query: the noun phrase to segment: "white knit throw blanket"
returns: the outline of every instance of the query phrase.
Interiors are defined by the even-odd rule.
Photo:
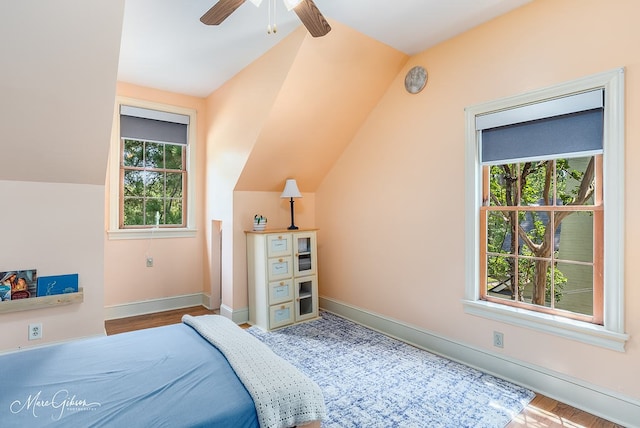
[[[181,321],[193,328],[223,353],[253,399],[261,428],[289,427],[323,419],[326,413],[323,395],[318,385],[285,360],[273,353],[270,348],[243,330],[229,319],[218,315],[207,315],[195,317],[186,314]]]

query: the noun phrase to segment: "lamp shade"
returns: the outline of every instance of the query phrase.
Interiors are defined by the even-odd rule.
[[[297,186],[296,180],[294,179],[287,179],[285,185],[285,187],[281,195],[281,198],[298,198],[302,197],[302,196]]]

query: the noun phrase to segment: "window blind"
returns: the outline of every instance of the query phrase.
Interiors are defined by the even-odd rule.
[[[603,132],[604,120],[603,89],[588,92],[489,114],[476,118],[476,128],[481,131],[481,146],[480,155],[482,164],[495,164],[509,162],[518,162],[567,157],[585,156],[602,153],[603,147]]]
[[[188,140],[188,134],[189,116],[173,113],[122,105],[120,109],[120,130],[121,138],[187,145]]]

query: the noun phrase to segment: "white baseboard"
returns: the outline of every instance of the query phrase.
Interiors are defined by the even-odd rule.
[[[214,307],[211,303],[212,299],[210,294],[202,293],[202,305],[206,308],[210,310],[215,309],[219,309],[218,305]]]
[[[530,389],[544,395],[626,427],[639,427],[640,415],[640,401],[566,375],[545,368],[456,342],[428,331],[330,298],[320,296],[319,303],[321,308],[393,337],[434,353],[464,364]]]
[[[158,312],[202,305],[208,307],[205,303],[208,303],[207,296],[202,293],[195,293],[195,294],[176,296],[123,304],[110,306],[105,307],[105,320],[115,319],[141,315]]]
[[[233,321],[234,323],[239,324],[248,323],[249,317],[249,307],[235,310],[223,304],[222,304],[220,308],[220,315],[221,315]]]

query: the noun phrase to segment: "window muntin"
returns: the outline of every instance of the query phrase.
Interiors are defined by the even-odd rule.
[[[480,227],[486,237],[480,247],[482,268],[480,298],[492,302],[602,324],[602,258],[595,255],[601,250],[592,244],[602,240],[602,154],[583,158],[554,159],[483,166],[483,205],[480,210]]]
[[[186,167],[186,146],[179,144],[174,144],[122,138],[121,173],[120,228],[169,227],[185,227],[184,209],[185,205],[187,172]]]

